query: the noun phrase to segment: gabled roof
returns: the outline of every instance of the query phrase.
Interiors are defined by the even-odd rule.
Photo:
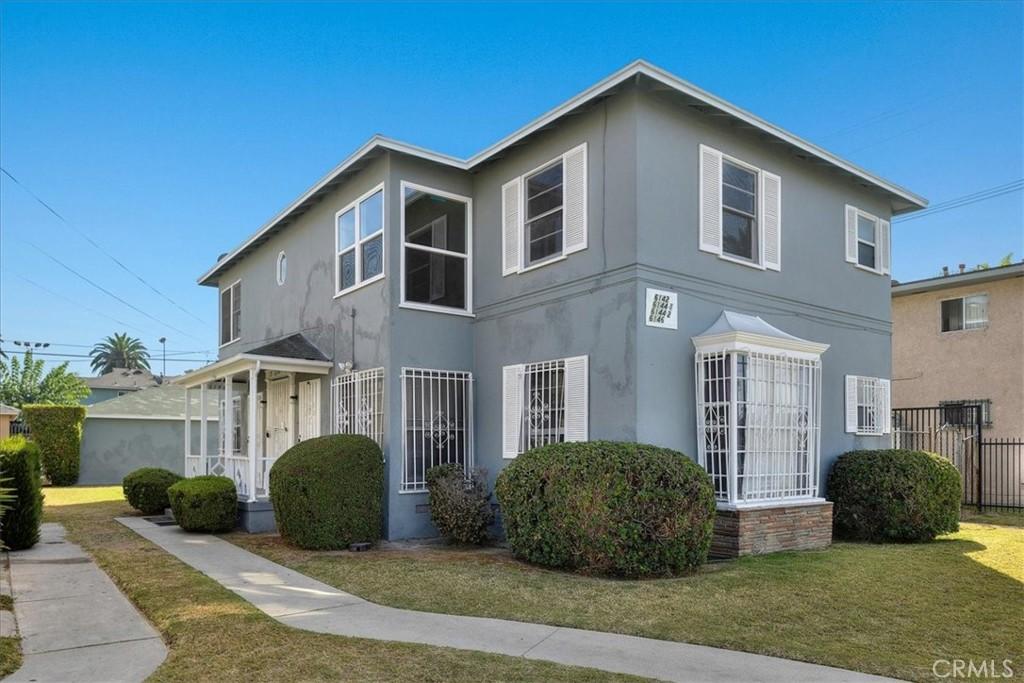
[[[301,333],[297,333],[246,352],[248,354],[256,356],[267,356],[316,361],[329,361],[327,357]]]
[[[773,349],[779,349],[807,357],[817,357],[829,348],[829,345],[802,339],[769,324],[760,317],[724,310],[716,321],[702,333],[692,338],[695,347],[699,350],[736,350],[754,347],[763,347]]]
[[[161,382],[150,371],[141,369],[117,368],[97,377],[85,377],[81,378],[90,389],[115,389],[123,391],[134,391],[157,385]]]
[[[373,137],[265,224],[247,240],[223,257],[209,270],[198,278],[199,284],[213,284],[214,278],[308,209],[325,194],[366,165],[369,160],[387,151],[404,154],[465,171],[473,171],[531,135],[552,125],[562,118],[597,100],[610,95],[630,80],[644,78],[680,96],[685,104],[710,114],[729,117],[786,145],[799,157],[827,165],[845,173],[865,186],[877,188],[890,196],[895,214],[925,208],[927,200],[815,145],[643,60],[637,60],[602,80],[532,121],[506,137],[467,159],[460,159],[378,135]]]
[[[87,418],[171,420],[183,420],[185,415],[185,387],[170,383],[164,384],[129,393],[87,406]],[[218,409],[218,396],[211,391],[207,398],[207,416],[211,419],[217,419]],[[191,415],[195,418],[200,415],[199,395],[197,391],[192,397]]]
[[[14,407],[4,404],[0,403],[0,415],[12,415],[16,416],[20,414],[20,410]]]
[[[1000,266],[962,273],[958,273],[920,280],[902,283],[893,283],[891,291],[893,297],[962,286],[975,285],[993,281],[1018,277],[1024,277],[1024,260],[1022,262],[1005,266]]]

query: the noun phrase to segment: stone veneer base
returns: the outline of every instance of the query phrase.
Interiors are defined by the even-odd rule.
[[[731,558],[791,550],[821,549],[830,546],[832,538],[832,521],[833,503],[826,501],[788,505],[730,509],[717,509],[710,556],[714,558]]]

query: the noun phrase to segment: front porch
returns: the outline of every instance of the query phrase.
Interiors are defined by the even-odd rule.
[[[175,381],[186,389],[186,412],[184,442],[184,476],[214,475],[228,477],[234,482],[238,495],[241,525],[251,533],[274,529],[273,514],[269,501],[269,474],[275,460],[298,441],[319,436],[322,428],[322,377],[329,373],[332,365],[315,347],[298,334],[279,342],[232,356],[185,375]],[[208,414],[208,404],[217,405],[219,437],[212,452],[208,437],[213,415]],[[199,392],[200,415],[191,415],[192,392]],[[193,421],[198,418],[199,439],[193,442]]]

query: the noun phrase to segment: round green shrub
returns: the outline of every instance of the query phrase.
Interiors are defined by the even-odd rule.
[[[302,548],[311,549],[340,549],[356,542],[375,542],[381,537],[384,468],[381,450],[374,441],[364,436],[345,434],[337,434],[302,441],[285,452],[274,464],[270,472],[269,485],[277,529],[284,539]]]
[[[0,440],[0,483],[13,494],[13,500],[4,503],[5,509],[0,517],[0,548],[19,550],[31,548],[38,542],[42,518],[43,496],[41,485],[40,451],[37,444],[20,436],[16,436]]]
[[[170,504],[175,520],[181,528],[187,531],[216,533],[230,531],[235,527],[237,516],[237,494],[235,486],[231,479],[221,476],[205,475],[179,481],[168,488],[167,492]]]
[[[494,516],[486,483],[486,471],[474,469],[467,478],[461,465],[446,464],[430,468],[426,473],[431,519],[441,535],[450,541],[466,544],[484,544],[488,539],[488,528],[493,522]]]
[[[833,464],[828,481],[828,494],[834,505],[834,534],[838,537],[852,540],[916,542],[934,539],[937,535],[958,530],[961,499],[961,481],[959,473],[952,463],[933,453],[896,449],[851,451],[841,456]]]
[[[716,504],[710,478],[700,466],[678,451],[642,444],[598,441],[594,442],[553,444],[529,451],[512,462],[498,477],[496,489],[509,546],[517,557],[539,564],[591,573],[632,577],[676,574],[692,570],[705,561],[711,541]]]
[[[123,490],[128,503],[134,508],[145,514],[153,515],[163,513],[170,505],[167,492],[168,488],[183,478],[167,469],[146,467],[138,469],[125,476],[123,480]]]

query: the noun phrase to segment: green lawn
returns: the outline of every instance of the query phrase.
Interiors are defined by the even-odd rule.
[[[710,645],[820,663],[906,679],[931,680],[934,659],[1012,659],[1024,665],[1024,528],[969,522],[960,531],[927,544],[905,545],[838,544],[825,551],[775,554],[707,566],[695,575],[683,578],[640,581],[607,580],[539,569],[514,560],[503,549],[473,550],[440,547],[412,550],[381,550],[362,553],[316,553],[289,548],[275,535],[230,534],[229,540],[308,575],[378,603],[414,609],[539,622]],[[1005,521],[998,515],[978,519]]]
[[[122,499],[120,487],[47,488],[45,520],[63,523],[68,530],[70,540],[83,546],[161,633],[170,650],[168,658],[150,680],[192,683],[199,681],[309,681],[334,680],[387,681],[464,681],[476,683],[483,678],[500,681],[627,681],[637,679],[590,670],[495,655],[424,646],[399,644],[311,633],[290,628],[271,619],[237,596],[114,521],[114,517],[133,513]],[[0,642],[0,662],[5,656]]]

